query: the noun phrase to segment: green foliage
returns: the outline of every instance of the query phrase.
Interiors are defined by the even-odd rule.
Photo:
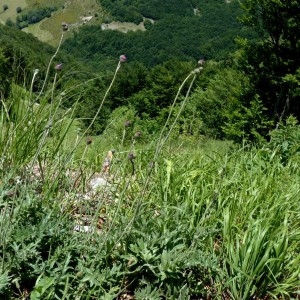
[[[252,43],[248,41],[242,41],[241,45],[244,52],[241,59],[240,64],[250,77],[255,93],[258,94],[263,104],[267,108],[268,116],[277,122],[291,113],[299,119],[300,115],[299,108],[299,98],[298,85],[294,83],[298,76],[300,64],[298,58],[300,54],[299,39],[299,9],[297,1],[278,1],[250,0],[241,1],[244,12],[244,16],[242,20],[245,24],[254,29],[261,38],[260,42]]]
[[[16,24],[17,28],[21,29],[28,26],[30,24],[38,23],[39,22],[45,18],[46,18],[50,17],[52,12],[56,10],[57,10],[57,8],[53,6],[49,7],[39,8],[35,10],[31,10],[27,12],[17,16],[16,20]]]
[[[5,54],[5,52],[4,50],[0,48],[0,93],[1,97],[7,96],[8,92],[9,92],[10,84],[11,84],[10,79],[12,75],[9,61]]]
[[[237,0],[226,4],[222,1],[200,1],[194,6],[198,6],[201,12],[201,15],[194,15],[193,8],[188,1],[127,1],[112,1],[108,0],[100,3],[105,7],[111,7],[118,19],[120,14],[126,13],[128,11],[135,13],[140,4],[140,9],[148,7],[149,17],[152,13],[157,14],[158,21],[151,25],[147,31],[128,32],[127,34],[116,31],[108,30],[99,30],[98,26],[81,27],[62,47],[68,51],[75,54],[78,59],[83,60],[100,70],[100,64],[103,59],[109,57],[116,57],[121,53],[126,53],[130,61],[138,61],[149,67],[159,64],[172,59],[179,60],[198,60],[200,56],[209,59],[224,59],[230,51],[237,49],[234,39],[237,35],[245,37],[249,35],[249,30],[244,30],[236,18],[241,14]],[[147,17],[146,11],[141,14]],[[133,5],[135,9],[128,8]],[[118,5],[122,5],[121,9]],[[100,53],[97,49],[101,49]]]
[[[137,130],[137,121],[136,114],[135,110],[130,108],[126,106],[121,106],[113,111],[110,115],[110,117],[108,120],[108,125],[103,133],[103,137],[112,145],[118,145],[131,144],[135,134]]]
[[[274,155],[279,156],[282,163],[287,164],[288,161],[299,154],[300,148],[299,140],[300,130],[297,119],[291,115],[286,121],[285,125],[279,123],[279,128],[275,129],[270,133],[271,139],[269,143],[266,146],[270,154]]]
[[[265,113],[266,109],[263,106],[261,101],[257,98],[250,102],[249,107],[240,106],[231,112],[227,112],[227,119],[222,129],[226,137],[237,142],[245,141],[260,142],[264,140],[264,137],[266,137],[272,125],[272,121],[269,121]]]
[[[192,119],[196,122],[194,126],[193,130],[212,137],[221,138],[225,138],[240,142],[244,139],[251,141],[258,140],[267,134],[270,123],[264,113],[264,109],[261,103],[258,99],[254,100],[250,100],[250,104],[247,103],[245,97],[250,89],[251,85],[246,75],[233,67],[228,67],[224,68],[222,65],[212,62],[208,62],[198,87],[192,94],[188,102],[185,114],[189,114],[190,109],[192,113]],[[202,120],[202,126],[199,127],[196,120]]]

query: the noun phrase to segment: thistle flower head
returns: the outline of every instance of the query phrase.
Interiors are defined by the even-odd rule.
[[[57,64],[55,67],[55,70],[58,71],[62,70],[62,63],[59,63],[61,64]]]
[[[128,155],[128,159],[131,161],[133,161],[136,157],[134,153],[130,152]]]
[[[132,122],[128,120],[127,119],[124,123],[124,127],[127,128],[131,126]]]
[[[204,59],[200,59],[199,61],[198,59],[198,65],[202,66],[203,65],[205,64],[205,60]]]
[[[62,26],[63,31],[67,31],[69,28],[68,24],[64,22],[63,21]]]
[[[124,55],[120,55],[119,59],[121,63],[123,63],[127,61],[127,59],[126,55],[122,54]]]
[[[87,145],[90,145],[92,142],[92,138],[91,137],[87,137],[86,142]]]
[[[142,134],[141,131],[138,131],[134,134],[134,138],[140,138]]]

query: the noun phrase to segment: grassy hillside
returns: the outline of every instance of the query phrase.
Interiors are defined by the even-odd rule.
[[[107,127],[107,134],[96,138],[86,136],[86,130],[74,129],[73,110],[62,110],[63,99],[68,96],[68,89],[63,95],[55,92],[57,74],[42,97],[14,85],[1,107],[0,122],[0,206],[1,210],[0,287],[0,299],[134,299],[138,300],[147,299],[297,299],[299,295],[299,269],[300,253],[299,210],[298,206],[300,157],[298,152],[300,129],[291,118],[288,127],[281,127],[273,133],[271,142],[257,147],[238,147],[228,142],[214,141],[183,135],[173,137],[174,126],[167,126],[177,120],[168,119],[156,136],[144,137],[130,131],[130,125],[118,119]],[[103,172],[103,163],[107,150],[114,148],[109,172]],[[108,86],[101,101],[105,100],[112,87]],[[283,146],[287,138],[293,143],[289,147]],[[116,76],[123,66],[117,63]],[[37,100],[40,105],[29,105]],[[198,76],[197,71],[190,76]],[[121,139],[115,139],[120,133]]]
[[[13,5],[8,5],[8,9],[0,14],[0,19],[3,24],[10,18],[14,23],[17,17],[42,8],[51,7],[56,7],[56,11],[52,13],[51,18],[47,18],[35,24],[31,24],[23,29],[26,32],[31,33],[42,41],[54,45],[58,44],[60,37],[61,23],[68,23],[73,30],[86,23],[84,17],[92,17],[88,22],[92,24],[101,24],[103,16],[103,13],[99,4],[96,0],[81,1],[77,0],[67,1],[62,0],[58,1],[44,0],[35,1],[29,0],[25,1],[14,1]],[[22,8],[22,12],[18,13],[16,11],[17,6]],[[6,2],[1,0],[0,4],[3,2],[1,9]]]

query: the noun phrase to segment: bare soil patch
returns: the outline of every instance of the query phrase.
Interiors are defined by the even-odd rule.
[[[106,24],[102,24],[101,26],[102,30],[106,30],[108,29],[113,30],[117,30],[126,33],[129,31],[136,31],[138,30],[145,31],[144,23],[142,22],[139,24],[138,25],[130,22],[111,22],[113,23]]]

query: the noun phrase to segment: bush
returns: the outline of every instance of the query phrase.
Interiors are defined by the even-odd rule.
[[[8,5],[6,4],[4,4],[3,7],[3,11],[6,11],[8,9]]]
[[[300,127],[296,118],[292,116],[289,116],[286,121],[285,125],[280,123],[278,128],[273,130],[270,134],[271,138],[269,143],[266,144],[266,147],[271,156],[275,154],[279,157],[281,162],[285,165],[292,158],[296,159],[296,155],[299,155],[300,151]]]
[[[17,13],[19,13],[23,10],[22,9],[21,7],[17,7],[16,10]]]
[[[15,25],[15,23],[9,18],[8,18],[5,23],[6,26],[10,27],[14,27]]]

